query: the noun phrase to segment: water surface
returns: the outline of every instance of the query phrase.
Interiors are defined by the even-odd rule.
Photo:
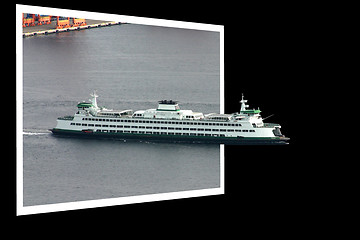
[[[199,189],[220,187],[219,145],[164,143],[154,143],[134,141],[83,139],[54,137],[47,130],[56,127],[56,117],[75,114],[77,102],[88,100],[90,91],[97,89],[99,94],[98,105],[115,109],[131,109],[135,110],[155,108],[158,100],[165,99],[178,100],[181,108],[207,113],[219,111],[219,64],[219,32],[214,32],[127,24],[115,26],[24,38],[23,42],[24,60],[23,104],[24,128],[24,206],[75,201]]]

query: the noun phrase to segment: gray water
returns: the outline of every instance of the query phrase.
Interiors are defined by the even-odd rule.
[[[128,24],[108,27],[23,38],[24,63],[23,97],[24,135],[24,206],[149,194],[220,187],[220,145],[198,144],[158,143],[134,141],[83,139],[55,137],[47,130],[56,126],[56,117],[75,114],[77,102],[88,100],[90,91],[97,89],[99,94],[98,105],[114,109],[131,109],[135,110],[156,108],[158,100],[165,99],[178,100],[181,108],[207,113],[219,111],[219,64],[219,33],[215,32]]]

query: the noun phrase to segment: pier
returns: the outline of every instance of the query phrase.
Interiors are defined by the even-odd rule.
[[[66,27],[59,28],[58,26],[58,22],[56,21],[50,21],[52,22],[46,24],[29,26],[23,27],[23,37],[26,37],[38,35],[44,35],[62,32],[72,31],[79,30],[94,28],[103,27],[122,24],[121,22],[107,21],[98,20],[84,19],[85,24],[83,24],[79,26],[75,26],[75,24],[64,26]]]

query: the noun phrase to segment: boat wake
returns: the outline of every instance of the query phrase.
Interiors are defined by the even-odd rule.
[[[43,135],[50,134],[51,132],[51,131],[44,129],[23,129],[23,135]]]

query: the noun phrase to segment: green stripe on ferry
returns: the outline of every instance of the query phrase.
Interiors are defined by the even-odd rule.
[[[260,113],[262,111],[258,110],[252,109],[254,110],[245,110],[241,111],[241,113],[245,113],[252,114]]]
[[[80,103],[76,106],[79,108],[82,107],[86,107],[86,108],[94,106],[90,103],[83,102],[85,103]]]

